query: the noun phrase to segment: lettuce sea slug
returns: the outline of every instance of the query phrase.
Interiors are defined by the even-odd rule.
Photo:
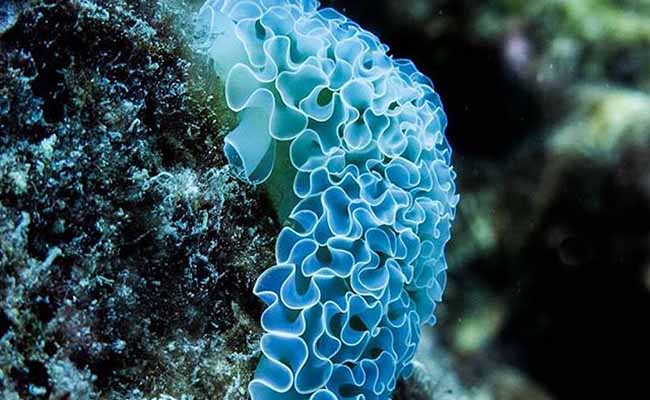
[[[264,183],[279,167],[282,178],[291,182],[295,201],[276,243],[276,263],[260,276],[253,291],[268,305],[262,316],[261,360],[248,390],[253,400],[294,400],[388,399],[398,379],[409,375],[423,324],[433,324],[435,304],[440,301],[446,282],[445,248],[458,201],[451,164],[451,150],[445,138],[446,116],[431,81],[408,60],[392,58],[379,39],[331,8],[320,9],[315,0],[208,0],[200,12],[199,21],[206,34],[203,47],[219,77],[225,81],[225,96],[229,108],[238,113],[240,124],[225,137],[225,152],[230,164],[250,183]]]

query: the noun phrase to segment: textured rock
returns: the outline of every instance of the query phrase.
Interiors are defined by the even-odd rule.
[[[233,121],[220,99],[191,47],[192,6],[182,2],[78,1],[36,1],[24,9],[16,23],[5,30],[5,11],[12,3],[2,2],[3,33],[0,37],[0,342],[0,398],[132,399],[171,396],[175,398],[242,398],[255,361],[260,305],[249,296],[261,266],[271,263],[276,225],[268,218],[258,194],[233,179],[221,156],[222,134]]]

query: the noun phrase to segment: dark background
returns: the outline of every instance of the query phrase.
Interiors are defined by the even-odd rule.
[[[608,125],[589,124],[592,119],[614,118],[619,112],[603,115],[610,99],[608,91],[644,96],[647,104],[648,41],[644,38],[604,42],[583,37],[580,25],[559,3],[507,6],[508,2],[354,0],[332,0],[325,3],[338,9],[386,42],[395,57],[411,58],[422,71],[433,79],[450,120],[447,134],[453,148],[461,197],[460,214],[449,251],[451,280],[441,321],[435,329],[455,355],[461,375],[477,385],[503,364],[517,368],[546,390],[549,396],[566,399],[602,394],[609,390],[618,395],[643,384],[644,357],[650,332],[646,321],[650,303],[649,273],[650,263],[650,126],[642,119],[634,129],[644,140],[620,143],[593,155],[578,139],[558,152],[548,149],[556,136],[573,129],[576,137],[619,134]],[[487,332],[471,350],[456,344],[465,324],[487,307],[496,307],[498,317],[477,322],[480,330]],[[562,60],[549,55],[560,34],[573,44],[574,52],[565,57],[574,64],[548,78],[548,70],[562,68]],[[590,15],[596,24],[620,11],[640,12],[632,2],[599,2],[603,14]],[[472,229],[472,224],[487,219],[491,238],[486,246]],[[624,21],[621,17],[610,27],[613,37]],[[597,91],[596,99],[580,95],[591,90]],[[495,26],[483,28],[488,14]],[[628,126],[620,128],[626,136],[633,129]]]

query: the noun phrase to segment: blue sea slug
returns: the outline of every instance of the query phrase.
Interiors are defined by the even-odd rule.
[[[320,9],[315,0],[208,0],[198,16],[205,33],[203,47],[219,77],[225,81],[225,97],[229,108],[238,113],[240,124],[226,136],[224,150],[228,160],[246,181],[261,183],[270,178],[279,157],[289,157],[291,166],[281,173],[292,182],[296,202],[276,242],[276,263],[260,276],[253,291],[268,305],[260,320],[265,333],[260,342],[262,356],[249,390],[252,400],[297,400],[388,399],[398,378],[409,376],[422,325],[435,323],[434,310],[444,291],[447,267],[444,252],[458,200],[451,163],[451,151],[444,134],[447,122],[440,100],[431,83],[409,60],[394,59],[378,38],[331,8]]]

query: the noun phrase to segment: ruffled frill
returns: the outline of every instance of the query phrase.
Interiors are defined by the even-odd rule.
[[[410,61],[393,59],[376,37],[333,9],[319,9],[316,0],[209,0],[199,14],[203,46],[218,75],[225,80],[226,104],[239,114],[240,124],[225,139],[225,155],[242,177],[256,184],[265,181],[274,169],[277,141],[289,141],[289,158],[296,171],[292,190],[299,199],[277,241],[276,264],[264,272],[257,281],[254,292],[268,305],[260,320],[265,333],[261,341],[262,357],[248,392],[254,400],[284,399],[327,400],[388,399],[399,377],[409,375],[422,324],[435,322],[434,311],[446,284],[445,248],[459,198],[456,194],[450,148],[444,136],[446,117],[432,83]]]

